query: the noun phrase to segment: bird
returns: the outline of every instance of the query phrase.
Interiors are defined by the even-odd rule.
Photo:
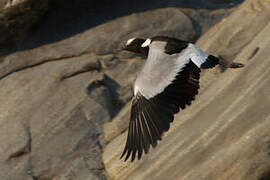
[[[127,139],[121,158],[125,156],[124,161],[128,160],[131,156],[131,163],[135,160],[137,154],[137,160],[141,159],[143,152],[146,154],[149,152],[150,146],[156,147],[158,142],[162,139],[162,135],[169,130],[170,126],[174,119],[174,115],[188,106],[194,101],[200,87],[199,82],[201,69],[206,69],[215,67],[220,62],[219,58],[205,52],[192,43],[176,38],[165,36],[155,36],[147,39],[139,38],[132,38],[127,41],[123,49],[134,53],[138,53],[146,56],[147,58],[145,63],[141,71],[138,75],[135,81],[130,116]],[[232,68],[244,67],[242,63],[234,63]]]

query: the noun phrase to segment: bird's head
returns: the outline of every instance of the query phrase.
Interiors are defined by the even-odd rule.
[[[149,49],[149,47],[147,46],[143,47],[142,45],[144,44],[146,40],[141,38],[132,38],[128,40],[125,45],[123,49],[124,50],[125,50],[136,53],[142,54],[147,56]]]

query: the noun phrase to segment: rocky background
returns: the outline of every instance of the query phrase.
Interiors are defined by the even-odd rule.
[[[168,1],[156,0],[129,0],[103,1],[73,0],[0,0],[0,180],[44,180],[143,179],[232,180],[270,180],[270,49],[270,0],[248,0],[244,1],[226,0],[172,0]],[[169,35],[194,42],[206,51],[223,58],[228,62],[236,61],[246,64],[244,69],[223,69],[219,67],[202,72],[201,89],[196,101],[189,108],[177,114],[169,132],[165,134],[162,142],[146,156],[134,163],[124,162],[119,158],[124,146],[129,118],[130,101],[132,97],[132,85],[138,72],[144,63],[143,58],[120,50],[126,40],[132,37],[150,37],[154,35]]]

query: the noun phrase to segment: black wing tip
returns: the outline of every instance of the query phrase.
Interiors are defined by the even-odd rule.
[[[131,162],[133,162],[136,158],[136,151],[131,152],[131,150],[128,151],[128,154],[126,150],[124,150],[120,158],[121,160],[125,155],[124,162],[126,162],[130,157],[131,155]],[[137,158],[139,159],[137,160],[140,160],[142,155],[143,154],[138,154]]]
[[[132,154],[134,153],[128,152],[130,153],[125,154],[127,153],[123,153],[120,158],[121,160],[125,155],[124,162],[126,162],[130,157],[131,155],[131,162],[133,162],[135,158],[135,155],[134,158]]]
[[[170,127],[170,124],[173,120],[173,112],[163,108],[162,103],[153,99],[148,100],[142,96],[137,96],[133,101],[131,111],[131,115],[126,145],[120,159],[124,158],[124,162],[131,158],[131,163],[136,159],[140,160],[143,155],[143,153],[147,154],[151,146],[154,148],[157,146],[158,142],[162,140],[162,136],[164,132],[168,131]]]
[[[127,149],[126,146],[121,156],[120,157],[121,160],[124,156],[126,156],[124,160],[125,162],[127,160],[130,155],[130,151],[129,149],[129,153],[127,153]]]
[[[122,159],[126,153],[126,148],[125,148],[120,157],[120,159]]]
[[[147,149],[143,149],[145,150],[143,151],[142,150],[140,154],[139,151],[138,150],[133,151],[130,149],[125,148],[120,157],[121,160],[124,156],[125,157],[124,160],[125,163],[131,156],[131,161],[129,162],[133,162],[136,158],[137,157],[137,160],[140,160],[142,157],[144,151],[145,156],[147,154],[148,154],[150,147],[150,145]],[[157,146],[158,142],[156,142],[158,141],[154,142],[151,144],[152,148],[155,148]],[[161,140],[161,138],[158,139]],[[136,153],[137,151],[138,151],[138,153]],[[135,155],[137,154],[137,156]]]

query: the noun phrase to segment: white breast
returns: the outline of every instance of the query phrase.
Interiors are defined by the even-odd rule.
[[[163,91],[175,78],[179,71],[181,71],[184,66],[190,61],[189,58],[185,58],[187,55],[184,53],[170,55],[164,53],[164,47],[166,44],[152,42],[150,45],[148,57],[146,63],[137,78],[135,83],[134,90],[134,95],[136,95],[139,91],[145,98],[149,99],[155,96]]]

